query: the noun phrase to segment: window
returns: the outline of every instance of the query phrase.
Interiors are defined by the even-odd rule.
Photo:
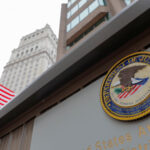
[[[105,0],[99,0],[99,4],[102,6],[105,6],[106,4]]]
[[[127,6],[128,5],[131,3],[131,0],[124,0]]]
[[[71,5],[75,2],[77,1],[75,0],[71,0]]]
[[[70,0],[67,5],[67,9],[68,8],[75,2],[77,1],[75,0]]]
[[[80,8],[88,1],[86,0],[81,0],[79,3],[79,8]]]
[[[71,6],[71,2],[68,2],[67,7],[69,8]]]
[[[88,9],[87,7],[84,11],[83,10],[79,16],[80,16],[80,21],[81,21],[86,17],[88,16]]]
[[[67,18],[68,20],[71,16],[70,10],[67,14]]]
[[[78,16],[71,21],[72,22],[68,24],[66,28],[67,33],[68,32],[73,28],[85,18],[90,14],[88,13],[92,13],[95,9],[101,5],[102,6],[106,5],[106,4],[105,0],[94,0],[89,6],[89,7],[82,11],[79,15],[80,16]],[[74,14],[72,13],[74,13],[78,10],[78,6],[79,8],[81,7],[89,0],[82,0],[77,4],[79,5],[76,5],[73,9],[72,7],[71,13],[69,12],[67,12],[71,14],[67,14],[68,16],[66,17],[72,17],[70,16]]]
[[[89,4],[89,11],[90,13],[96,9],[99,5],[97,0],[96,0],[92,3],[91,4],[90,6]]]
[[[71,17],[78,9],[78,5],[75,5],[71,10]]]
[[[78,12],[78,5],[75,5],[67,14],[67,19],[69,19],[77,10]]]
[[[35,49],[38,49],[38,46],[36,46]]]
[[[76,18],[72,20],[71,25],[71,29],[75,27],[79,22],[79,16],[76,17]]]
[[[108,14],[96,22],[93,26],[89,27],[86,31],[77,37],[73,42],[66,46],[66,48],[67,50],[80,40],[90,32],[96,27],[103,22],[107,20],[108,20]]]
[[[71,28],[70,22],[67,26],[67,32],[69,32]]]

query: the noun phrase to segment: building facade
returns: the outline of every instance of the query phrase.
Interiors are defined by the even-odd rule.
[[[19,92],[27,86],[45,71],[55,63],[56,59],[57,51],[56,53],[57,43],[57,39],[50,26],[47,24],[44,28],[37,30],[34,32],[22,37],[20,41],[19,47],[13,50],[10,58],[9,61],[4,68],[4,70],[1,77],[0,83],[17,93]]]
[[[106,21],[110,18],[118,13],[125,7],[128,5],[130,5],[133,0],[68,0],[68,4],[62,4],[61,14],[60,27],[59,33],[58,52],[58,60],[65,54],[77,45],[85,40],[92,32],[96,32],[99,28],[101,28]]]

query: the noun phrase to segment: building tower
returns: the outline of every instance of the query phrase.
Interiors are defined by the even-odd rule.
[[[35,79],[55,63],[56,59],[57,40],[56,36],[53,32],[50,26],[47,24],[44,28],[37,30],[36,31],[21,38],[20,43],[18,48],[13,50],[10,58],[9,61],[4,68],[4,70],[1,77],[0,83],[12,90],[16,93],[18,93],[22,90],[27,86]]]
[[[58,48],[57,51],[58,52],[57,59],[58,60],[61,58],[68,52],[76,45],[87,38],[87,35],[89,35],[93,32],[97,32],[95,31],[102,26],[109,18],[115,15],[120,12],[123,8],[130,4],[133,0],[68,0],[68,4],[62,4],[61,13],[60,25],[59,34]]]

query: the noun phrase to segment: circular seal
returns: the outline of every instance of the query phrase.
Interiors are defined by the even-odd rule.
[[[108,72],[105,78],[101,87],[101,94],[100,92],[102,106],[106,113],[115,119],[128,121],[129,120],[134,120],[144,116],[150,113],[150,52],[137,52],[125,57],[116,63]]]

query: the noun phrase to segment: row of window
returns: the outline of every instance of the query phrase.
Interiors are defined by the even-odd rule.
[[[68,19],[82,7],[88,0],[80,0],[80,2],[73,7],[67,14],[67,19]],[[99,4],[102,6],[104,6],[106,4],[104,0],[99,0]]]
[[[69,19],[74,13],[78,11],[78,9],[82,7],[88,0],[80,0],[80,2],[73,7],[67,14],[67,18]]]
[[[25,41],[33,37],[37,36],[41,33],[44,33],[43,29],[41,32],[36,32],[38,33],[31,35],[33,36],[29,36],[25,38],[24,37],[24,41]]]
[[[16,82],[12,83],[14,82],[8,82],[10,83],[7,82],[2,84],[7,85],[7,87],[8,87],[12,90],[16,92],[21,90],[21,89],[26,87],[24,86],[26,86],[32,82],[36,77],[35,74],[32,78],[28,78],[26,81],[22,80],[21,79],[20,83]]]
[[[68,8],[77,1],[76,0],[70,0],[67,5]],[[129,5],[131,3],[131,0],[124,0],[126,4],[126,5]],[[82,1],[82,0],[81,0]],[[82,3],[82,2],[81,3]]]
[[[66,31],[68,32],[72,29],[84,19],[97,8],[103,4],[105,4],[104,1],[105,0],[94,0],[89,6],[89,7],[85,9],[76,17],[67,25]]]
[[[99,20],[93,25],[80,35],[71,43],[68,45],[67,46],[67,50],[71,47],[76,43],[79,41],[90,32],[100,24],[103,22],[108,20],[109,18],[109,14],[108,14]]]
[[[25,67],[22,73],[21,70],[17,76],[17,74],[13,74],[12,78],[11,76],[8,76],[8,80],[6,76],[5,78],[2,82],[9,85],[9,86],[13,86],[15,84],[16,87],[18,83],[23,84],[23,83],[25,80],[25,75],[27,78],[27,82],[36,76],[37,72],[37,68],[36,67],[33,71],[33,68],[31,71],[31,69],[27,71],[26,69],[25,71]],[[18,77],[19,75],[19,79]],[[20,78],[21,77],[23,78]]]
[[[18,52],[17,57],[22,56],[25,54],[29,54],[27,53],[34,51],[32,50],[37,50],[38,48],[38,46],[35,46],[35,48],[31,48],[29,51],[28,49],[24,52],[19,53]]]
[[[37,72],[39,67],[40,69],[42,66],[40,65],[43,65],[39,62],[39,58],[38,60],[30,62],[31,63],[23,62],[25,63],[20,63],[15,67],[8,69],[10,70],[5,70],[4,74],[3,72],[3,77],[2,82],[4,85],[8,85],[6,86],[11,88],[9,89],[14,89],[14,90],[18,89],[16,87],[20,85],[21,86],[25,84],[29,83],[38,76]]]
[[[4,71],[3,74],[4,79],[6,79],[7,76],[10,78],[14,73],[15,77],[18,72],[20,74],[22,70],[27,71],[29,69],[33,68],[37,68],[40,62],[39,63],[39,59],[33,61],[29,61],[29,60],[24,62],[20,62],[19,64],[14,66],[14,67]]]
[[[14,82],[18,82],[20,78],[17,77],[23,76],[23,77],[27,75],[28,75],[28,78],[33,71],[34,73],[35,74],[36,74],[36,70],[39,68],[35,67],[34,70],[33,69],[29,69],[28,72],[24,67],[24,70],[19,70],[19,72],[14,72],[12,76],[11,74],[7,76],[5,76],[5,79],[4,77],[2,81],[5,82],[6,81],[7,82],[11,81],[11,82],[15,81]],[[17,81],[14,80],[16,79]],[[7,80],[7,78],[8,78],[8,79]]]

